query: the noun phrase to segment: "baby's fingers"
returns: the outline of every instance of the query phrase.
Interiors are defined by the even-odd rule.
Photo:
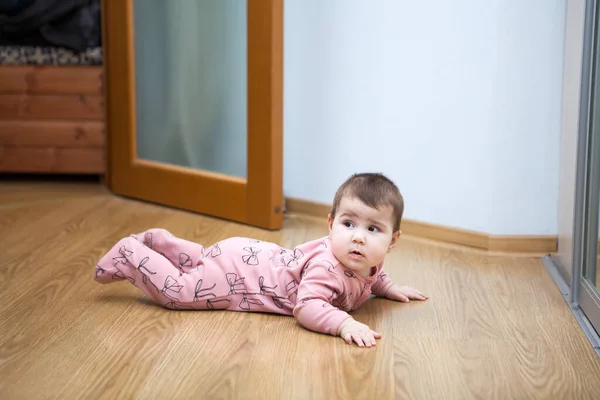
[[[366,344],[361,335],[357,333],[358,334],[353,335],[354,342],[360,347],[364,347]]]
[[[383,336],[381,334],[375,331],[371,330],[371,333],[375,339],[379,339]]]
[[[358,346],[363,348],[363,344],[366,347],[371,347],[376,345],[376,338],[373,331],[368,331],[370,332],[361,332],[359,337],[359,341],[357,341]]]
[[[409,302],[409,297],[403,294],[399,294],[398,296],[400,300],[400,301],[405,302]]]
[[[356,333],[353,337],[356,344],[360,347],[370,347],[371,345],[371,343],[368,338],[364,334]]]
[[[365,345],[366,343],[367,347],[376,346],[376,338],[372,331],[368,334],[366,341],[365,339]]]
[[[346,333],[342,335],[342,337],[345,341],[348,344],[352,344],[353,340],[352,335],[350,333]]]
[[[409,297],[413,299],[422,300],[428,299],[427,298],[427,296],[426,296],[422,293],[418,291],[414,291],[416,292],[411,293]]]
[[[409,298],[413,299],[424,300],[428,298],[428,297],[418,290],[413,288],[409,288],[411,289],[406,293]]]

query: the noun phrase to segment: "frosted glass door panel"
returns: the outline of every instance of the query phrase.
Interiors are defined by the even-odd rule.
[[[597,26],[600,13],[596,8],[594,21],[596,26],[593,32],[595,38],[591,53],[592,65],[592,71],[590,91],[589,125],[584,140],[585,150],[584,154],[585,170],[580,172],[579,177],[585,186],[582,205],[583,217],[582,237],[583,241],[582,274],[579,290],[579,306],[595,330],[600,334],[600,292],[597,279],[600,215],[600,73],[600,45],[598,41],[599,35]]]
[[[247,16],[245,0],[134,0],[134,34],[136,117],[136,145],[138,158],[200,169],[245,178],[247,173]]]

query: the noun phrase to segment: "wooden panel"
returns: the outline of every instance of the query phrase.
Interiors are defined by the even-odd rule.
[[[521,236],[502,236],[490,235],[487,249],[491,251],[506,252],[529,252],[552,253],[557,252],[558,248],[558,237],[550,235],[546,236],[537,236],[533,235]]]
[[[333,206],[329,205],[312,201],[290,197],[286,197],[285,202],[286,208],[286,212],[290,213],[306,215],[324,219],[327,219],[332,207]]]
[[[137,197],[161,204],[188,210],[211,210],[211,215],[234,220],[243,220],[245,216],[245,209],[239,204],[246,204],[246,183],[244,179],[206,171],[196,170],[189,168],[143,160],[136,160],[132,167],[132,173],[125,179],[119,182],[123,185],[122,192],[133,197]],[[172,193],[181,193],[180,197],[175,197]]]
[[[104,119],[105,125],[105,133],[104,137],[105,145],[105,170],[101,178],[103,184],[107,189],[111,190],[111,174],[110,176],[111,167],[110,148],[111,146],[110,141],[110,137],[106,129],[108,125],[107,121],[106,98],[106,89],[105,70],[108,59],[106,56],[106,49],[103,49],[104,66],[102,67],[102,71],[103,93],[105,101],[105,115]],[[105,0],[101,0],[101,38],[103,44],[107,43],[107,22],[105,8],[107,5]]]
[[[276,228],[281,227],[283,219],[283,140],[283,0],[248,0],[248,6],[248,89],[248,159],[247,222],[254,225]]]
[[[104,123],[99,121],[90,122],[80,121],[28,121],[12,120],[6,121],[0,120],[0,146],[23,147],[58,147],[62,148],[67,147],[84,148],[103,148],[105,144]]]
[[[103,173],[105,169],[104,156],[104,149],[66,148],[37,148],[15,147],[0,147],[0,172],[27,172],[50,173]]]
[[[0,66],[0,93],[24,93],[47,94],[94,94],[98,95],[102,94],[102,78],[103,72],[102,67],[98,66]]]
[[[0,119],[59,119],[82,120],[103,120],[104,116],[103,105],[103,97],[98,95],[39,95],[17,94],[0,94]]]
[[[402,220],[402,227],[401,229],[404,234],[420,237],[477,248],[488,250],[489,240],[489,236],[483,233],[457,228],[406,219]]]

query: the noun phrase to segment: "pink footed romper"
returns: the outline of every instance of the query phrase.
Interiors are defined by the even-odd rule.
[[[393,282],[382,270],[382,264],[373,267],[373,272],[370,277],[363,277],[344,267],[331,252],[329,237],[324,237],[299,245],[292,250],[283,248],[273,243],[246,238],[234,237],[223,240],[208,247],[174,236],[164,229],[152,229],[121,239],[100,260],[94,270],[94,279],[103,284],[124,280],[128,280],[154,301],[170,309],[225,310],[275,313],[294,316],[302,326],[314,331],[336,335],[342,322],[349,317],[348,312],[359,308],[372,294],[383,297]]]

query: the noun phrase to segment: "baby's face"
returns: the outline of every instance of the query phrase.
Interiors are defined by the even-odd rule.
[[[329,217],[329,224],[332,252],[344,266],[364,276],[370,276],[371,268],[382,262],[387,254],[395,244],[401,232],[393,232],[393,210],[390,205],[379,210],[368,206],[358,199],[351,197],[346,197],[341,200],[334,220]]]

